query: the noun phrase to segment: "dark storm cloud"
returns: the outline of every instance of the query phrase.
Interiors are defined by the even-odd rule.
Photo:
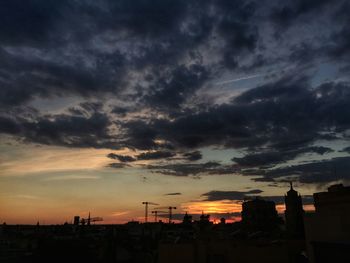
[[[20,128],[18,124],[16,121],[10,118],[4,116],[0,116],[0,133],[13,134],[17,134],[20,132]]]
[[[253,199],[256,197],[262,198],[262,199],[274,201],[277,204],[284,204],[284,196],[260,196],[260,195],[263,191],[259,189],[252,189],[254,190],[244,191],[212,191],[202,194],[202,197],[206,197],[205,201],[220,201],[224,200],[239,201]],[[304,206],[306,204],[312,204],[313,200],[312,195],[303,195],[302,197]],[[286,191],[288,190],[287,188]]]
[[[97,2],[85,1],[28,1],[24,2],[15,0],[2,3],[0,14],[0,38],[2,42],[0,75],[8,80],[1,82],[1,103],[5,105],[17,105],[31,100],[37,96],[48,97],[75,94],[82,96],[89,96],[106,93],[115,94],[129,86],[127,73],[136,72],[149,84],[138,84],[142,94],[137,99],[159,108],[165,109],[178,106],[204,85],[207,80],[212,77],[212,64],[203,62],[207,50],[213,50],[220,62],[217,66],[223,70],[242,67],[241,62],[249,55],[255,68],[266,64],[266,55],[262,54],[264,37],[261,33],[261,21],[267,21],[271,18],[280,25],[304,22],[297,19],[304,14],[314,14],[326,6],[331,1],[288,1],[281,4],[262,4],[257,1],[226,0],[216,1],[172,1],[168,0],[146,1],[112,1],[106,0]],[[349,19],[346,13],[348,5],[342,1],[333,5],[338,12],[338,28],[327,41],[326,47],[330,47],[330,54],[343,54],[348,48],[346,25]],[[183,63],[185,58],[193,62],[192,65]],[[303,54],[312,53],[311,48],[307,48]],[[332,13],[326,13],[325,17],[332,18]],[[260,52],[256,52],[260,42]]]
[[[124,144],[130,146],[128,147],[136,148],[142,150],[144,150],[157,149],[157,145],[154,141],[156,138],[156,130],[152,127],[146,122],[142,120],[131,120],[133,121],[128,121],[123,123],[122,125],[125,130],[125,134],[128,136],[125,139],[125,140]]]
[[[349,58],[350,52],[350,41],[349,39],[350,35],[348,27],[348,23],[350,22],[350,17],[348,17],[342,28],[338,31],[332,34],[331,36],[332,42],[330,46],[326,51],[328,51],[328,55],[332,58],[347,61],[345,60]],[[350,9],[350,5],[347,10],[349,13]]]
[[[298,77],[290,76],[244,92],[230,103],[211,107],[206,111],[185,115],[174,120],[160,119],[154,119],[150,121],[126,122],[125,126],[130,137],[129,142],[137,147],[138,143],[151,147],[154,139],[163,139],[178,147],[193,148],[214,145],[223,145],[227,147],[246,147],[254,149],[268,144],[271,150],[287,151],[305,148],[309,144],[321,138],[328,132],[342,132],[350,127],[350,94],[349,83],[326,83],[314,88],[310,88],[307,77]],[[323,148],[307,148],[312,152],[320,152]]]
[[[177,192],[173,193],[168,193],[164,195],[170,196],[183,195],[181,193]]]
[[[319,0],[305,1],[285,1],[281,4],[277,5],[272,9],[270,17],[277,29],[276,37],[283,38],[282,35],[288,28],[297,28],[306,23],[310,24],[314,22],[318,19],[322,21],[329,21],[329,31],[320,29],[318,34],[314,34],[310,40],[305,38],[296,45],[290,46],[289,62],[294,62],[302,64],[309,64],[316,60],[331,60],[336,63],[342,62],[347,65],[350,52],[349,33],[348,26],[350,19],[349,13],[350,9],[350,4],[346,1],[341,1]]]
[[[74,147],[100,147],[112,148],[127,147],[147,150],[163,148],[171,149],[175,147],[186,148],[215,145],[252,149],[257,154],[235,159],[239,163],[249,162],[253,165],[273,164],[292,159],[302,153],[312,152],[322,154],[331,150],[323,147],[307,146],[314,141],[323,138],[326,132],[342,132],[349,128],[349,110],[350,96],[348,83],[327,83],[313,89],[309,88],[307,78],[288,77],[250,90],[239,96],[230,103],[212,107],[205,111],[182,116],[171,121],[166,119],[157,119],[118,122],[125,135],[119,139],[109,133],[109,129],[112,124],[111,118],[99,110],[103,107],[97,103],[86,103],[79,106],[80,111],[84,111],[84,115],[50,115],[40,116],[33,121],[22,119],[11,118],[5,115],[2,120],[4,124],[2,128],[2,133],[9,133],[16,132],[27,140],[52,145],[56,144]],[[175,152],[164,150],[141,154],[137,159],[149,159],[166,158],[175,156]],[[259,151],[258,147],[269,145],[270,152]],[[168,142],[160,145],[155,142],[159,139]],[[281,152],[280,157],[275,153]],[[183,166],[185,170],[190,167]]]
[[[245,52],[253,52],[257,45],[259,38],[259,33],[256,25],[251,21],[255,13],[256,5],[254,2],[238,1],[218,1],[218,11],[223,14],[219,19],[217,27],[218,34],[222,36],[225,42],[223,53],[222,64],[226,67],[232,69],[238,67],[240,57]]]
[[[92,113],[97,112],[103,113],[103,104],[100,102],[83,102],[78,105],[70,108],[68,108],[68,112],[72,114],[70,115],[80,115],[87,116]]]
[[[129,166],[128,164],[124,163],[111,163],[106,166],[110,168],[121,169]]]
[[[138,160],[152,160],[167,159],[175,156],[176,154],[175,152],[165,151],[155,151],[153,152],[146,152],[136,155],[135,157],[127,155],[122,155],[111,153],[107,155],[108,158],[113,159],[119,160],[119,161],[124,163],[137,161]]]
[[[1,104],[8,105],[17,105],[29,101],[36,96],[47,97],[74,94],[86,96],[121,90],[121,85],[125,86],[126,69],[131,70],[134,63],[132,59],[127,62],[125,57],[130,55],[123,54],[118,50],[111,52],[89,46],[89,42],[98,34],[109,31],[117,33],[125,30],[142,38],[146,36],[151,38],[168,31],[172,28],[177,29],[177,23],[185,12],[186,5],[184,1],[162,1],[152,2],[152,6],[146,1],[137,1],[131,5],[126,1],[103,1],[97,4],[93,4],[86,1],[71,2],[67,1],[37,1],[21,2],[15,1],[2,4],[0,20],[1,28],[0,38],[6,45],[6,50],[10,50],[11,54],[1,47],[1,55],[0,74],[8,80],[4,81],[1,77]],[[60,48],[66,59],[63,64],[59,53]],[[68,54],[72,46],[76,56]],[[82,44],[81,40],[86,40],[86,44]],[[40,56],[34,56],[36,52]]]
[[[282,4],[273,8],[271,14],[272,21],[274,21],[277,26],[284,26],[282,27],[290,26],[292,22],[295,22],[300,16],[313,14],[311,13],[316,12],[320,12],[320,9],[324,8],[329,4],[335,2],[330,0],[310,0],[306,1],[302,0],[286,1],[281,2]]]
[[[126,114],[127,114],[129,110],[127,108],[123,107],[121,107],[115,106],[111,111],[112,113],[122,116],[126,116]]]
[[[175,157],[176,153],[167,151],[156,151],[154,152],[148,152],[142,153],[136,156],[138,160],[153,160],[167,158]]]
[[[100,148],[105,146],[105,143],[111,138],[108,134],[108,127],[110,123],[108,117],[103,114],[95,113],[88,117],[63,115],[53,116],[52,120],[48,117],[39,119],[36,123],[24,123],[23,126],[26,138],[39,143],[51,145],[60,145],[83,147],[95,147]]]
[[[20,118],[14,119],[9,118],[5,115],[0,118],[2,124],[0,132],[12,135],[15,134],[25,141],[38,143],[48,145],[55,145],[71,147],[83,147],[106,148],[119,148],[117,143],[115,143],[109,134],[108,130],[111,123],[109,119],[104,113],[94,112],[87,116],[77,115],[69,115],[65,114],[37,116],[33,119]]]
[[[350,146],[348,147],[346,147],[341,150],[341,152],[345,152],[350,154]]]
[[[254,4],[243,1],[172,1],[168,0],[144,1],[112,1],[106,0],[95,3],[90,1],[28,1],[24,2],[15,0],[1,3],[0,22],[1,56],[0,75],[8,80],[0,79],[2,104],[9,106],[22,104],[38,96],[49,98],[74,94],[85,96],[117,92],[128,87],[127,77],[129,72],[138,72],[141,80],[149,81],[147,91],[139,98],[156,107],[172,107],[181,104],[208,80],[211,66],[202,64],[203,54],[198,48],[210,40],[214,30],[226,44],[222,55],[225,59],[241,51],[254,49],[257,39],[257,32],[250,20],[254,14]],[[191,59],[193,65],[183,65],[183,58]]]
[[[124,60],[123,56],[117,52],[111,55],[107,58],[99,58],[93,69],[76,64],[63,64],[53,61],[48,61],[41,58],[28,58],[21,56],[12,54],[0,48],[0,56],[1,60],[0,67],[0,72],[2,76],[0,79],[0,106],[5,106],[20,105],[29,101],[37,96],[46,98],[53,96],[65,96],[71,94],[79,95],[85,97],[89,97],[93,94],[95,95],[118,90],[118,85],[123,83],[122,74],[126,74],[123,67]]]
[[[207,198],[204,200],[209,201],[228,200],[242,200],[251,195],[254,195],[262,193],[263,191],[259,189],[252,189],[254,190],[244,191],[212,191],[202,194],[201,196]]]
[[[111,153],[107,155],[108,158],[113,159],[119,160],[119,161],[124,163],[127,162],[133,162],[137,160],[134,157],[126,155],[120,155],[112,153]]]
[[[349,181],[350,177],[348,172],[350,168],[350,157],[338,157],[328,160],[324,160],[303,164],[295,165],[269,170],[265,170],[255,171],[255,175],[261,175],[264,182],[265,181],[283,181],[287,177],[293,177],[298,179],[300,183],[313,184],[322,184],[334,182],[339,181]],[[250,171],[249,175],[254,175],[254,171]]]
[[[147,165],[146,168],[151,170],[154,172],[166,175],[175,176],[197,176],[205,174],[213,175],[228,174],[233,174],[238,171],[234,166],[230,165],[223,165],[219,163],[215,162],[208,162],[204,163],[184,163],[186,164],[181,163],[162,165]]]
[[[252,168],[277,165],[309,153],[328,154],[331,150],[316,144],[318,140],[345,139],[345,133],[350,127],[350,84],[345,81],[324,81],[312,76],[321,62],[333,63],[345,75],[349,66],[350,45],[349,40],[350,5],[345,1],[261,1],[226,0],[212,1],[183,0],[87,1],[14,1],[1,3],[0,15],[0,133],[14,135],[25,141],[70,147],[88,147],[116,149],[124,147],[148,152],[136,156],[108,155],[113,159],[126,163],[135,160],[158,160],[172,157],[193,162],[202,159],[199,147],[223,147],[243,150],[247,155],[233,159],[237,164]],[[236,173],[238,165],[184,163],[150,167],[153,171],[179,176]],[[221,104],[214,99],[222,90],[212,83],[226,76],[243,74],[252,75],[275,71],[282,68],[281,72],[262,77],[259,85],[237,82],[238,91],[232,91]],[[79,104],[58,113],[42,113],[39,102],[38,111],[30,116],[23,113],[35,99],[42,98],[50,102],[58,97],[64,98],[75,96]],[[273,176],[253,180],[275,180]]]
[[[94,32],[111,30],[116,31],[127,30],[132,34],[144,36],[156,36],[177,29],[178,23],[186,13],[187,6],[186,1],[144,1],[135,1],[131,4],[127,1],[101,1],[97,4],[90,1],[55,1],[51,0],[45,1],[28,1],[24,2],[15,0],[1,4],[1,39],[11,44],[42,44],[43,41],[59,41],[58,35],[62,32],[64,37],[71,37],[70,41],[75,40],[79,37],[87,36],[91,37]],[[74,25],[68,22],[76,22]]]
[[[153,106],[166,107],[172,107],[176,108],[180,106],[185,100],[188,96],[192,95],[195,91],[201,87],[205,81],[209,78],[209,74],[208,70],[204,67],[200,65],[195,64],[188,67],[186,67],[183,65],[177,67],[170,72],[166,72],[164,76],[158,78],[155,83],[151,88],[151,92],[146,96],[145,100]]]
[[[146,132],[141,136],[143,141],[152,141],[157,138],[168,141],[176,147],[193,148],[214,145],[223,145],[227,147],[244,148],[248,149],[248,155],[234,159],[239,165],[254,168],[261,166],[271,166],[291,160],[303,154],[310,154],[314,153],[322,155],[332,152],[330,148],[322,146],[309,146],[319,139],[334,139],[334,132],[341,133],[349,129],[350,101],[349,84],[345,82],[333,83],[325,83],[315,88],[310,87],[308,78],[304,76],[297,77],[289,76],[272,83],[261,86],[243,93],[234,99],[231,103],[213,107],[206,111],[183,116],[171,121],[164,119],[156,119],[149,122],[138,121],[138,130],[147,131],[152,136],[147,138]],[[173,164],[161,166],[151,166],[147,168],[166,175],[182,176],[206,174],[233,174],[239,170],[236,166],[219,165],[215,167],[209,167],[204,164]],[[252,180],[269,182],[275,180],[275,176],[266,176]],[[299,179],[304,182],[311,181],[311,177],[304,176]],[[246,175],[254,175],[256,169],[251,173],[243,171]],[[133,142],[136,138],[131,137],[128,141]],[[272,174],[268,170],[260,172]],[[329,182],[338,178],[328,178]]]
[[[194,151],[192,152],[184,153],[183,155],[187,160],[192,161],[196,161],[202,159],[202,155],[200,151]]]
[[[295,149],[284,151],[274,151],[276,150],[248,154],[243,157],[236,157],[231,160],[235,162],[241,166],[250,167],[262,166],[269,165],[273,165],[291,160],[298,156],[302,154],[309,153],[316,153],[322,155],[326,153],[332,152],[333,150],[327,147],[319,146],[315,146],[311,147],[307,147],[299,149]]]
[[[1,3],[0,14],[1,19],[0,28],[0,38],[2,43],[14,45],[21,45],[25,44],[30,45],[41,45],[52,37],[51,33],[55,28],[57,20],[63,18],[65,6],[70,7],[66,5],[70,2],[68,1],[56,1],[52,0],[44,1],[25,1],[16,0],[12,1],[5,1]]]

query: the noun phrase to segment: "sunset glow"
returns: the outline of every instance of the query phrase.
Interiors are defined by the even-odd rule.
[[[304,211],[313,211],[313,194],[327,189],[330,185],[350,183],[350,50],[348,29],[350,8],[346,1],[259,1],[133,0],[65,1],[57,0],[15,1],[1,1],[0,21],[0,223],[20,224],[59,224],[72,221],[75,216],[87,217],[88,212],[103,219],[106,224],[145,220],[145,201],[157,203],[161,207],[177,207],[174,220],[181,220],[186,211],[197,218],[201,213],[210,214],[212,219],[239,220],[242,201],[258,197],[276,202],[278,213],[284,214],[284,196],[290,188],[289,181],[303,197]],[[149,206],[149,215],[154,210],[157,206]]]

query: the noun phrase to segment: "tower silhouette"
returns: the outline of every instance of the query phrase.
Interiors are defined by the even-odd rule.
[[[192,223],[192,216],[188,215],[187,211],[184,216],[182,224],[183,223],[185,225],[191,225]]]
[[[292,182],[290,182],[290,189],[285,196],[285,204],[286,208],[285,213],[286,227],[287,233],[290,238],[303,238],[304,236],[304,228],[303,217],[304,213],[301,196],[293,188]]]

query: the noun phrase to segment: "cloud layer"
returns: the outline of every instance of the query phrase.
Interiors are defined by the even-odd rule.
[[[111,150],[107,157],[115,161],[109,167],[122,168],[137,165],[138,161],[152,162],[145,167],[157,173],[178,176],[197,176],[203,174],[227,174],[260,175],[253,180],[268,181],[283,179],[280,174],[294,174],[303,183],[314,183],[348,180],[348,176],[342,172],[345,154],[349,153],[347,145],[338,153],[336,142],[349,143],[350,113],[350,45],[349,38],[350,4],[346,1],[245,1],[241,0],[199,1],[195,0],[119,1],[49,1],[8,1],[1,6],[0,15],[0,136],[9,136],[24,143],[83,148],[105,148]],[[230,149],[244,154],[232,156],[232,163],[221,163],[205,159],[202,148]],[[325,174],[324,169],[332,161],[340,167],[337,174]],[[292,164],[287,163],[300,158],[307,160],[309,156],[317,156],[315,162]],[[111,151],[125,148],[135,150],[135,155],[120,155]]]

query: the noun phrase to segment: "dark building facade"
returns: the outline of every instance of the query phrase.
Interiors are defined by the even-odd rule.
[[[188,215],[187,211],[184,216],[182,224],[183,223],[185,225],[191,225],[192,223],[192,216],[190,215]]]
[[[350,211],[350,186],[345,187],[341,184],[337,184],[329,187],[327,192],[320,192],[313,195],[314,199],[314,203],[316,212],[321,213],[325,212],[326,213],[338,213],[344,211]]]
[[[293,189],[293,186],[291,182],[290,186],[290,189],[285,196],[285,208],[286,206],[285,214],[286,228],[288,237],[297,239],[305,237],[304,236],[304,224],[303,220],[304,212],[302,203],[302,199],[299,193]]]
[[[311,263],[336,262],[350,262],[350,186],[345,187],[341,184],[330,186],[327,192],[320,192],[313,195],[314,197],[315,213],[305,214],[304,220],[305,226],[305,235],[308,252]]]
[[[242,224],[246,227],[251,229],[262,230],[269,230],[274,228],[278,225],[279,219],[275,205],[276,204],[272,201],[263,200],[256,197],[255,199],[243,202],[241,215],[242,217]]]

